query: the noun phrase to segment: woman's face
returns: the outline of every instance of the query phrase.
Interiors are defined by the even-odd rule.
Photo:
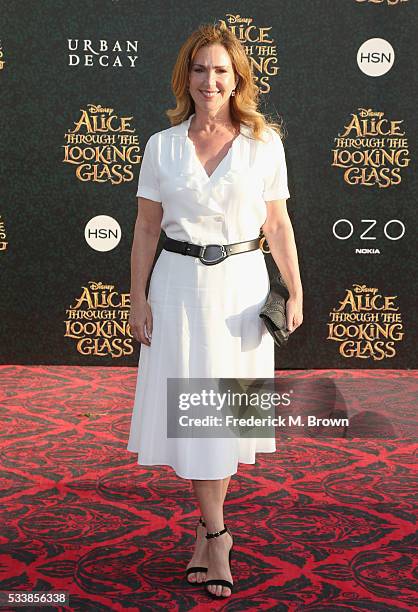
[[[206,112],[219,110],[222,106],[228,103],[232,91],[236,85],[235,77],[230,57],[225,47],[219,44],[213,44],[199,49],[191,65],[189,76],[189,88],[190,94],[195,102],[195,106],[200,108]]]

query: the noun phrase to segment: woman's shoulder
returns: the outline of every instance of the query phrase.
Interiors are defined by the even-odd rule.
[[[181,128],[182,124],[177,124],[179,125],[172,126],[153,133],[149,136],[148,141],[152,144],[156,144],[162,140],[181,133]]]
[[[264,141],[262,144],[262,146],[265,151],[266,155],[272,159],[275,159],[277,155],[283,155],[284,151],[283,139],[280,133],[275,129],[269,126],[265,126],[262,136]]]
[[[281,137],[278,132],[268,125],[264,127],[259,137],[255,138],[253,134],[252,129],[244,124],[241,124],[241,133],[251,138],[257,146],[257,147],[268,148],[273,145],[274,146],[278,141],[282,142]]]
[[[181,134],[183,131],[185,122],[182,122],[182,123],[168,127],[152,134],[152,137],[154,137],[154,139],[161,138],[159,139],[169,138],[172,136]]]
[[[267,143],[271,143],[273,144],[278,142],[278,141],[282,142],[282,139],[279,133],[274,129],[270,126],[266,125],[264,129],[262,134],[263,138],[266,142]]]

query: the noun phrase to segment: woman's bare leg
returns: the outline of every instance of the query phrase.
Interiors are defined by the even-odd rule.
[[[222,480],[223,484],[223,503],[224,503],[226,496],[231,476],[229,476]]]
[[[208,553],[208,541],[205,537],[208,528],[198,524],[197,529],[197,536],[194,554],[187,566],[186,569],[192,566],[203,566],[208,567],[209,560]],[[196,582],[201,583],[205,581],[206,577],[206,572],[198,572],[189,574],[188,579],[191,582]],[[207,481],[210,482],[222,482],[222,507],[225,500],[231,476],[229,476],[219,481]],[[205,516],[200,506],[200,513],[205,521]],[[200,481],[191,481],[194,482],[202,482]]]
[[[229,483],[230,477],[217,480],[192,480],[193,487],[203,516],[206,523],[206,531],[199,529],[198,534],[202,531],[200,538],[200,547],[196,542],[196,554],[198,550],[200,555],[192,559],[194,565],[201,564],[194,561],[205,561],[209,571],[203,574],[203,579],[222,578],[232,582],[232,577],[228,561],[228,553],[233,541],[228,532],[219,537],[208,540],[204,537],[206,532],[214,532],[222,530],[224,526],[223,506]],[[227,596],[231,594],[229,587],[210,585],[206,588],[215,594]],[[196,580],[200,577],[198,572]]]

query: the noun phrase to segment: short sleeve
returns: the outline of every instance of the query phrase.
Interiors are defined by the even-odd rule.
[[[266,165],[267,171],[264,178],[264,184],[263,199],[266,201],[281,199],[287,199],[291,196],[288,189],[287,168],[284,147],[280,136],[275,130],[269,129],[270,137],[269,141],[266,145],[267,151]]]
[[[157,160],[158,144],[158,133],[151,136],[148,140],[143,153],[138,181],[137,197],[142,197],[159,202],[161,201],[160,192]]]

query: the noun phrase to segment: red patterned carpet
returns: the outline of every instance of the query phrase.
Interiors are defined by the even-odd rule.
[[[351,415],[353,427],[341,432],[342,437],[292,437],[279,433],[277,453],[257,456],[256,466],[241,464],[237,475],[233,476],[225,505],[226,521],[235,537],[232,569],[235,585],[232,597],[216,603],[206,596],[202,587],[188,586],[183,577],[192,550],[197,513],[190,482],[176,477],[170,467],[145,468],[136,464],[137,457],[126,449],[137,371],[131,368],[2,366],[0,370],[2,476],[1,480],[2,522],[0,554],[0,590],[69,591],[71,610],[89,611],[128,610],[248,610],[357,612],[368,611],[386,612],[417,609],[416,524],[416,399],[418,386],[416,372],[387,370],[289,371],[276,373],[315,391],[317,380],[325,381],[336,412]]]

